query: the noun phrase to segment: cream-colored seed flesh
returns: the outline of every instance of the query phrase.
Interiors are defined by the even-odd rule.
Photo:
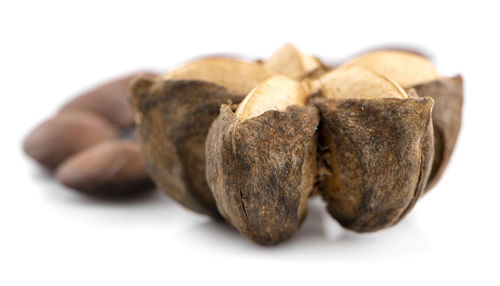
[[[340,99],[354,98],[359,99],[382,98],[409,98],[405,92],[397,83],[386,77],[362,68],[351,66],[349,67],[342,67],[329,72],[321,77],[315,84],[321,91],[325,98]]]
[[[246,94],[261,82],[274,75],[275,73],[262,65],[233,59],[223,58],[207,58],[177,68],[162,76],[162,80],[197,80],[211,82],[222,86],[233,92],[241,94]]]
[[[321,67],[320,62],[315,58],[303,53],[291,44],[285,44],[279,49],[266,61],[264,65],[271,70],[279,74],[290,77],[290,78],[299,79],[305,76],[311,72]]]
[[[411,53],[399,51],[381,50],[383,51],[376,51],[365,54],[350,61],[342,66],[352,66],[361,67],[385,76],[393,80],[403,87],[406,88],[418,84],[435,80],[440,78],[440,75],[431,61],[424,57]]]
[[[269,110],[285,111],[287,107],[292,105],[305,106],[308,98],[308,94],[302,87],[299,82],[284,76],[277,75],[270,78],[255,87],[244,99],[236,111],[236,115],[240,122],[260,115]]]

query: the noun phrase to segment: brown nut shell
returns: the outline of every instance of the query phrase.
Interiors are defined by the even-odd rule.
[[[50,169],[54,169],[67,158],[98,142],[112,138],[116,135],[116,130],[105,120],[93,113],[80,110],[71,110],[57,115],[47,120],[35,128],[28,136],[25,140],[23,146],[26,153],[37,161],[42,165]]]
[[[416,99],[412,98],[406,99],[381,98],[377,99],[328,99],[318,98],[314,101],[320,112],[319,145],[321,169],[320,173],[319,190],[327,204],[328,212],[344,226],[354,231],[363,232],[373,231],[390,226],[396,223],[409,212],[424,190],[430,173],[433,154],[433,136],[431,115],[433,100],[429,97]]]
[[[152,73],[134,73],[134,74],[126,76],[99,86],[73,99],[64,105],[61,109],[61,111],[65,111],[75,109],[81,109],[96,113],[116,125],[122,127],[126,127],[133,126],[134,122],[133,116],[127,100],[129,86],[132,79],[140,75],[147,75],[152,76]]]
[[[431,174],[427,186],[427,191],[434,187],[441,177],[449,161],[455,147],[461,126],[463,99],[463,81],[461,76],[456,76],[452,78],[444,78],[434,81],[414,86],[414,88],[420,97],[432,97],[435,103],[433,109],[432,116],[434,128],[434,137],[435,151]]]
[[[291,106],[284,111],[272,110],[241,122],[228,105],[222,105],[220,115],[214,122],[209,132],[206,146],[207,164],[207,181],[213,192],[219,210],[224,217],[246,237],[262,245],[276,244],[288,238],[298,230],[307,212],[307,200],[313,188],[316,171],[316,133],[319,117],[316,108]]]
[[[224,88],[215,84],[206,82],[189,80],[159,80],[155,82],[147,79],[138,79],[133,86],[130,100],[135,112],[139,138],[148,171],[158,187],[184,206],[195,211],[217,217],[219,216],[216,205],[205,178],[205,142],[209,127],[219,113],[221,104],[230,102],[239,103],[244,97],[229,92]]]
[[[70,188],[76,189],[89,194],[106,197],[113,196],[136,193],[152,188],[154,186],[146,171],[138,143],[124,140],[109,140],[95,145],[71,157],[59,166],[56,172],[56,178],[62,183]]]

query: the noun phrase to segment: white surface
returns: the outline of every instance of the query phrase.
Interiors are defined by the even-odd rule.
[[[0,213],[0,285],[177,285],[181,284],[284,285],[307,283],[311,285],[380,284],[432,285],[436,284],[497,285],[500,253],[498,227],[500,191],[499,182],[499,78],[498,8],[481,1],[469,1],[469,5],[430,1],[394,2],[374,1],[360,3],[341,1],[327,5],[314,1],[278,5],[271,1],[217,2],[191,3],[187,1],[129,2],[80,1],[1,1],[0,6],[0,75],[2,106],[1,118],[2,126]],[[447,76],[461,72],[465,78],[466,96],[463,127],[454,157],[440,184],[416,206],[410,215],[396,227],[371,234],[360,235],[343,230],[327,214],[318,200],[311,202],[310,213],[302,229],[290,240],[275,248],[259,247],[244,239],[230,227],[184,210],[167,197],[158,193],[133,201],[113,203],[91,200],[57,184],[21,152],[21,142],[32,127],[55,111],[61,104],[86,88],[119,74],[143,68],[166,69],[190,58],[208,53],[236,53],[252,58],[266,57],[287,40],[303,50],[330,60],[339,60],[371,47],[390,43],[402,43],[420,47],[433,55],[440,70]]]

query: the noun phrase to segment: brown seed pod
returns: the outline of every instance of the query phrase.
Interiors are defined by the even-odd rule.
[[[436,69],[429,59],[414,53],[400,51],[382,50],[365,54],[345,64],[345,66],[353,66],[362,67],[381,74],[392,79],[409,90],[415,90],[416,94],[421,97],[429,96],[434,99],[435,103],[432,114],[434,126],[434,131],[435,153],[430,180],[427,186],[427,191],[436,185],[443,173],[454,149],[457,139],[461,124],[461,116],[463,100],[463,95],[462,78],[459,76],[452,78],[441,78]]]
[[[158,187],[184,206],[197,212],[217,217],[219,216],[212,194],[206,182],[205,175],[205,155],[204,151],[206,136],[211,123],[218,116],[221,103],[240,102],[243,97],[229,92],[224,88],[215,84],[201,81],[163,80],[156,82],[140,79],[134,85],[131,101],[135,109],[141,146],[148,171]]]
[[[58,167],[56,171],[56,178],[62,183],[68,187],[82,191],[89,194],[104,197],[113,197],[140,192],[146,189],[151,189],[153,185],[146,171],[138,143],[125,140],[108,140],[94,145],[71,157]]]
[[[121,195],[148,190],[152,188],[152,181],[146,173],[137,143],[130,141],[114,141],[131,132],[130,119],[133,117],[127,102],[127,87],[132,75],[127,77],[105,84],[78,97],[67,103],[56,116],[48,120],[33,130],[25,140],[24,147],[26,153],[44,166],[52,170],[57,169],[57,177],[61,182],[69,187],[97,196]]]
[[[307,212],[307,200],[313,188],[316,171],[316,156],[315,133],[319,118],[315,108],[305,106],[308,96],[297,82],[281,76],[275,76],[260,84],[248,95],[234,113],[228,105],[221,106],[221,113],[210,129],[206,145],[207,165],[207,180],[216,200],[218,208],[222,215],[246,237],[260,244],[269,245],[278,243],[288,238],[298,230]]]
[[[135,111],[135,116],[138,127],[140,141],[148,170],[159,188],[160,188],[184,206],[198,212],[216,217],[220,217],[211,192],[206,182],[205,175],[205,141],[209,126],[219,113],[221,103],[239,103],[243,98],[241,94],[246,94],[258,83],[275,73],[258,64],[223,58],[213,58],[200,60],[181,67],[170,72],[155,81],[144,79],[137,80],[132,89],[132,94],[130,101]]]
[[[431,173],[427,187],[427,191],[434,187],[441,177],[450,159],[456,144],[461,125],[461,119],[463,100],[463,85],[461,76],[457,76],[452,78],[444,78],[414,86],[413,88],[420,97],[429,97],[433,98],[435,102],[432,115],[434,130],[435,154]]]
[[[432,98],[406,98],[404,91],[393,82],[385,78],[358,68],[347,67],[333,71],[334,75],[325,75],[326,78],[338,79],[323,85],[321,92],[327,98],[316,98],[314,101],[320,112],[319,144],[321,166],[319,188],[321,194],[327,203],[328,210],[342,225],[350,229],[361,232],[373,231],[393,225],[409,212],[425,188],[430,173],[433,153],[433,139],[431,114],[433,103]]]

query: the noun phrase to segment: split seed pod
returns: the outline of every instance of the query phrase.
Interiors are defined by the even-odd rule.
[[[377,51],[365,54],[345,64],[345,66],[355,66],[362,67],[385,76],[393,80],[408,90],[414,89],[419,97],[431,97],[435,102],[433,113],[435,152],[431,175],[426,189],[429,190],[436,185],[443,173],[451,156],[455,146],[461,125],[461,117],[463,101],[463,87],[462,78],[458,76],[451,78],[442,78],[435,67],[427,58],[413,53],[398,51]]]
[[[135,111],[135,116],[138,129],[140,142],[148,171],[156,183],[158,187],[184,206],[195,211],[216,217],[220,216],[211,192],[205,178],[205,143],[208,130],[212,122],[219,114],[221,103],[239,103],[248,92],[260,82],[275,74],[261,65],[228,59],[219,58],[201,60],[176,69],[162,77],[153,80],[145,79],[138,79],[133,86],[130,101]]]
[[[218,209],[225,218],[246,237],[260,244],[269,245],[278,243],[286,239],[296,232],[302,223],[307,211],[307,200],[313,188],[316,171],[316,130],[319,119],[316,108],[305,106],[309,95],[297,81],[281,76],[275,76],[260,84],[248,94],[234,113],[230,105],[222,105],[220,114],[213,124],[209,131],[206,147],[207,163],[207,180],[216,200]]]
[[[320,173],[319,190],[327,204],[328,212],[345,227],[360,232],[374,231],[395,224],[412,208],[424,189],[430,173],[433,153],[433,139],[431,114],[433,103],[432,98],[408,98],[403,90],[394,82],[382,76],[357,67],[344,67],[333,71],[320,78],[320,93],[323,97],[316,98],[315,103],[320,112]]]

